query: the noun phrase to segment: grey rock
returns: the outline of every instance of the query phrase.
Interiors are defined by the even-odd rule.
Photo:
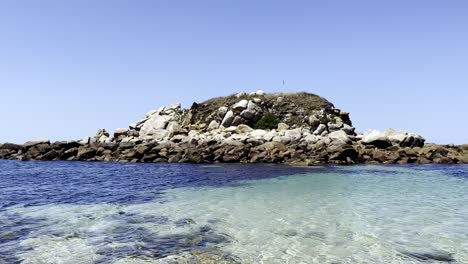
[[[50,141],[47,139],[38,139],[36,140],[28,141],[23,144],[23,147],[26,148],[41,144],[50,144]]]
[[[234,113],[232,111],[228,111],[225,115],[221,123],[221,126],[225,127],[229,127],[234,119]]]
[[[214,120],[212,120],[208,126],[208,130],[213,130],[219,128],[220,124],[218,121]]]
[[[313,133],[315,135],[322,135],[324,131],[326,131],[327,128],[325,124],[320,124],[317,128]]]
[[[217,113],[220,118],[223,118],[225,116],[229,109],[227,108],[229,107],[223,106],[219,108],[217,112]]]
[[[240,114],[240,116],[248,120],[253,120],[255,118],[256,114],[255,112],[250,109],[247,109],[243,110]]]

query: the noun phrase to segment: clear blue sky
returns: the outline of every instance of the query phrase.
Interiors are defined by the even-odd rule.
[[[468,1],[464,0],[394,0],[390,1],[360,0],[304,1],[200,0],[181,1],[61,0],[1,0],[0,5],[0,142],[23,142],[29,139],[46,137],[52,140],[75,139],[94,134],[97,129],[103,127],[111,131],[139,120],[149,110],[171,103],[180,102],[187,107],[193,102],[241,91],[264,90],[268,92],[283,91],[307,91],[326,97],[339,108],[349,111],[358,130],[395,128],[416,132],[426,137],[429,142],[446,143],[468,143]]]

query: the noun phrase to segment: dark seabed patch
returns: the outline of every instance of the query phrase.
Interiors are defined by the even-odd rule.
[[[430,263],[445,262],[462,263],[468,261],[467,224],[468,211],[466,191],[468,166],[429,165],[383,166],[348,166],[294,167],[278,165],[246,164],[197,165],[193,164],[143,164],[64,162],[28,162],[0,161],[0,263],[40,263],[46,258],[53,258],[50,263],[72,263],[79,258],[86,264],[125,262],[131,260],[151,261],[157,259],[179,259],[181,263],[350,263]],[[451,250],[414,251],[431,247]],[[400,248],[408,249],[396,255]],[[440,239],[433,234],[442,234]]]

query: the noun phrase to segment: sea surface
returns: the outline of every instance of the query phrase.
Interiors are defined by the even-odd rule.
[[[333,166],[311,167],[292,167],[280,165],[225,164],[219,165],[58,162],[34,162],[0,161],[0,263],[179,263],[362,263],[468,263],[468,165]]]

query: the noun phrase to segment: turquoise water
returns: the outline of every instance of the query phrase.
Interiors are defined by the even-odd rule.
[[[0,224],[0,263],[60,263],[174,263],[176,257],[199,252],[221,255],[230,263],[468,263],[468,166],[421,165],[417,166],[363,166],[306,168],[266,165],[184,165],[76,163],[16,163],[0,162],[2,182],[0,186]],[[48,179],[54,182],[40,184]],[[29,187],[22,186],[30,181]]]

